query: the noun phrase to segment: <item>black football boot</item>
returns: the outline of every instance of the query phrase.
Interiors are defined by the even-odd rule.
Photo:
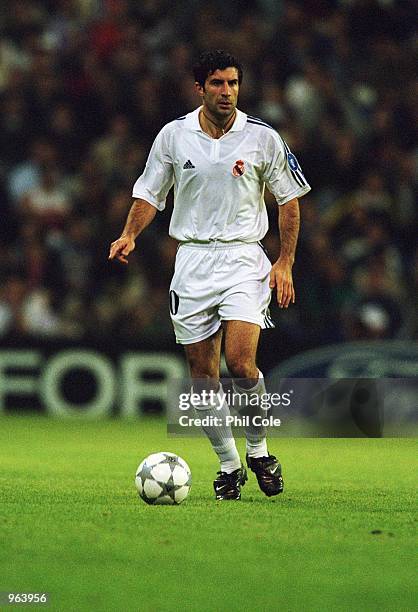
[[[281,471],[281,466],[278,460],[274,456],[270,455],[265,457],[255,458],[250,457],[246,455],[247,466],[255,473],[260,489],[268,496],[273,496],[283,492],[284,484]]]
[[[216,500],[241,500],[241,486],[243,486],[248,479],[247,472],[244,466],[242,464],[241,467],[231,473],[228,473],[220,471],[217,473],[218,475],[213,484],[215,492]]]

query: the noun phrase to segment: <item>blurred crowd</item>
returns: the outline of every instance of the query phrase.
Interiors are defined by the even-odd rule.
[[[0,7],[0,198],[2,212],[0,230],[0,339],[9,342],[29,338],[76,342],[103,342],[138,348],[175,348],[167,297],[177,243],[167,236],[169,209],[158,216],[139,241],[128,267],[107,262],[109,243],[118,237],[131,202],[131,187],[144,166],[149,147],[163,124],[197,107],[190,68],[198,51],[223,47],[235,54],[245,66],[238,108],[263,119],[278,129],[298,158],[313,189],[302,201],[302,227],[295,268],[297,303],[286,312],[277,311],[277,329],[269,332],[284,354],[325,343],[374,338],[417,338],[418,252],[417,242],[418,82],[414,69],[418,49],[414,0],[228,0],[175,0],[9,0]],[[276,203],[267,197],[271,229],[264,242],[273,260],[279,252]]]

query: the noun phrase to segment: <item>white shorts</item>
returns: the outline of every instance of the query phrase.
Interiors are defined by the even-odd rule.
[[[224,320],[237,320],[250,322],[259,325],[262,329],[273,326],[268,309],[271,297],[271,291],[269,287],[269,275],[271,268],[271,263],[259,243],[223,243],[215,241],[211,243],[181,243],[177,252],[174,275],[170,287],[170,311],[177,343],[190,344],[206,339],[216,332]]]

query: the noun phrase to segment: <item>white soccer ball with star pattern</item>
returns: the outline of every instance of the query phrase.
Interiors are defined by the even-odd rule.
[[[180,457],[175,454],[168,452],[159,452],[150,455],[141,462],[136,472],[135,483],[137,489],[140,497],[148,504],[161,505],[179,505],[188,495],[191,487],[192,479],[190,468],[186,462]]]

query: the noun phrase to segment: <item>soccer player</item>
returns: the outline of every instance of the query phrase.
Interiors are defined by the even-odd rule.
[[[255,363],[260,330],[270,326],[268,307],[274,288],[280,308],[286,308],[295,301],[292,272],[299,229],[299,197],[311,190],[297,160],[277,132],[261,120],[238,110],[237,101],[243,73],[240,63],[229,53],[218,51],[203,53],[193,68],[196,91],[202,102],[199,108],[165,125],[155,139],[144,171],[133,187],[134,200],[121,236],[111,244],[109,257],[126,264],[128,255],[133,251],[137,237],[165,207],[166,196],[174,183],[174,205],[168,233],[179,242],[174,273],[169,292],[170,311],[177,342],[184,345],[195,392],[212,390],[210,402],[202,392],[200,401],[194,400],[194,408],[203,416],[217,417],[220,425],[203,427],[220,461],[220,469],[214,482],[215,495],[218,500],[241,499],[241,487],[247,481],[247,472],[240,459],[232,432],[225,420],[229,410],[219,378],[222,333],[224,337],[225,360],[233,381],[233,391],[240,397],[261,397],[266,393],[263,376]],[[252,418],[245,429],[247,466],[255,473],[261,490],[268,496],[279,494],[284,488],[280,462],[267,450],[266,429]],[[259,243],[269,229],[264,197],[265,184],[277,200],[281,250],[272,266]],[[262,414],[261,401],[253,414]]]

